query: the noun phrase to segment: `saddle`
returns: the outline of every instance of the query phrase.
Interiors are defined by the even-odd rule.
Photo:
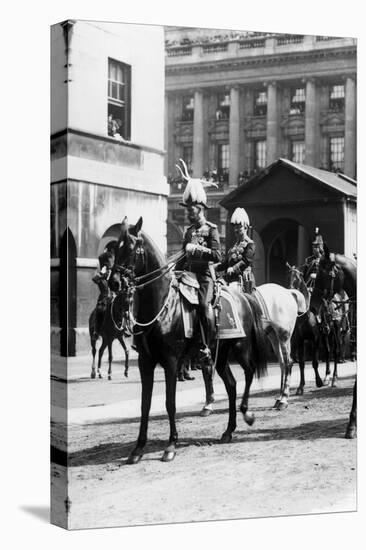
[[[230,293],[227,287],[220,284],[220,293],[214,297],[214,303],[211,305],[215,314],[216,324],[219,339],[228,339],[245,337],[245,332],[239,317],[233,296]],[[185,336],[187,338],[193,338],[197,321],[197,310],[196,306],[199,304],[198,295],[199,284],[195,273],[189,272],[183,272],[177,275],[178,285]]]

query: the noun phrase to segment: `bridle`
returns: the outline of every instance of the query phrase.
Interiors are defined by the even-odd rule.
[[[170,257],[166,263],[154,270],[139,276],[134,276],[135,268],[137,261],[142,261],[142,266],[146,266],[146,254],[143,245],[143,239],[139,236],[131,253],[130,261],[127,270],[127,289],[126,289],[129,306],[129,318],[132,324],[144,328],[150,326],[160,318],[163,313],[168,307],[171,296],[172,285],[170,285],[169,291],[167,297],[158,313],[149,322],[143,323],[139,322],[133,315],[133,309],[134,297],[136,290],[140,290],[157,281],[170,272],[180,260],[184,258],[186,254],[183,250]],[[117,266],[123,270],[123,266]]]

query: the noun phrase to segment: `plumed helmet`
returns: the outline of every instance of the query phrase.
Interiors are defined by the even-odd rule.
[[[215,182],[202,180],[197,178],[190,178],[187,167],[183,159],[179,159],[183,169],[177,163],[176,165],[182,176],[187,182],[187,184],[183,194],[181,205],[185,207],[192,206],[201,206],[205,208],[209,208],[207,205],[207,197],[205,192],[204,187],[213,186],[217,187],[217,184]]]
[[[244,226],[245,227],[249,227],[250,223],[248,215],[244,208],[236,208],[232,215],[231,220],[231,224],[240,224]]]
[[[207,208],[207,198],[206,193],[200,180],[198,179],[190,179],[187,184],[185,190],[183,194],[182,201],[181,205],[184,206],[199,205]]]
[[[314,239],[312,243],[313,246],[317,246],[322,249],[324,244],[322,236],[319,232],[319,228],[317,226],[315,229]]]

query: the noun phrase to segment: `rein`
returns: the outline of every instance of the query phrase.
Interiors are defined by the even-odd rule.
[[[168,259],[167,263],[151,272],[145,274],[134,278],[134,282],[137,283],[136,288],[143,286],[138,283],[140,283],[149,277],[158,273],[161,273],[157,277],[144,284],[149,284],[163,276],[167,272],[179,261],[185,257],[186,253],[182,250],[177,253],[173,255],[170,259]]]
[[[123,317],[121,321],[121,325],[119,328],[114,318],[113,311],[113,306],[116,296],[114,296],[111,302],[110,307],[111,315],[111,319],[116,330],[120,332],[124,330],[125,326],[124,328]]]
[[[182,250],[172,256],[167,263],[151,272],[145,274],[141,276],[133,278],[131,287],[132,293],[132,298],[130,301],[130,306],[129,315],[133,325],[136,325],[140,327],[146,327],[150,326],[157,321],[167,307],[170,299],[172,286],[170,286],[167,297],[162,307],[155,317],[150,321],[146,323],[141,323],[134,318],[131,308],[133,301],[133,293],[138,289],[142,289],[163,277],[165,275],[174,268],[178,261],[179,261],[185,257],[186,253]],[[142,283],[145,279],[155,274],[159,274],[146,282]]]

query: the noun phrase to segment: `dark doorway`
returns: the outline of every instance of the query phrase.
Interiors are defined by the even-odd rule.
[[[61,338],[60,346],[61,348],[61,356],[68,357],[76,355],[76,296],[77,292],[76,277],[76,244],[71,230],[68,228],[63,234],[60,245],[60,275],[59,294]]]
[[[302,249],[302,234],[301,227],[297,222],[287,219],[281,219],[270,223],[261,234],[263,241],[266,259],[266,278],[267,282],[276,283],[286,287],[288,283],[288,271],[286,265],[287,262],[292,265],[298,265],[300,252],[300,246]]]

